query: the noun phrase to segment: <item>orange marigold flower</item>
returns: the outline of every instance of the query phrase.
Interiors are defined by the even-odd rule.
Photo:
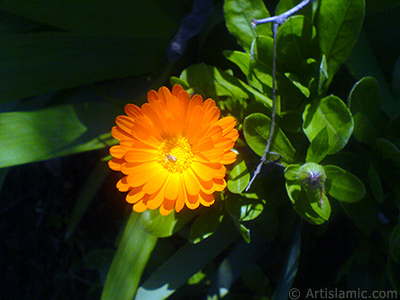
[[[125,106],[126,115],[116,117],[116,125],[112,129],[112,136],[120,141],[119,145],[111,147],[110,152],[114,158],[109,162],[110,168],[126,175],[117,184],[117,188],[123,192],[128,192],[126,201],[133,204],[133,209],[138,212],[142,212],[148,209],[159,209],[162,215],[168,215],[174,208],[177,213],[186,205],[189,209],[196,209],[199,205],[210,206],[215,202],[213,192],[223,190],[226,186],[225,176],[226,172],[225,164],[232,164],[236,159],[236,154],[231,150],[238,137],[238,132],[234,127],[236,123],[235,119],[229,116],[219,119],[220,111],[212,99],[205,100],[199,95],[190,96],[180,85],[175,85],[171,91],[165,87],[161,87],[157,92],[153,90],[148,93],[148,102],[140,107],[133,104],[129,104]]]

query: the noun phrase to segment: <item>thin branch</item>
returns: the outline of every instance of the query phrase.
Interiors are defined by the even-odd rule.
[[[308,4],[314,0],[304,0],[296,6],[291,9],[280,15],[262,19],[256,19],[252,20],[252,25],[254,29],[257,25],[268,23],[271,22],[277,23],[281,26],[286,20],[286,19],[297,12]]]
[[[272,109],[270,129],[269,136],[267,142],[267,144],[262,157],[260,161],[255,170],[254,174],[245,190],[245,192],[249,190],[253,182],[257,176],[261,171],[262,166],[267,160],[267,155],[272,153],[269,151],[273,138],[275,124],[276,110],[276,54],[277,34],[279,25],[282,25],[286,20],[289,17],[301,9],[314,0],[304,0],[296,6],[282,14],[281,15],[257,20],[256,19],[252,20],[252,25],[254,29],[258,24],[263,24],[273,22],[273,37],[274,41],[273,48],[272,74]]]

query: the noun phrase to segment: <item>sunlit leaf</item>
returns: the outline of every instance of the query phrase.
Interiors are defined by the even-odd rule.
[[[311,143],[323,129],[326,128],[328,135],[329,150],[327,154],[332,154],[341,150],[347,143],[353,131],[353,120],[350,112],[342,100],[335,96],[331,95],[324,98],[319,102],[314,102],[311,104],[307,105],[303,115],[303,129]]]
[[[356,176],[336,166],[329,165],[324,167],[328,180],[326,186],[326,190],[330,196],[340,201],[347,202],[356,202],[362,199],[366,193],[364,185]]]
[[[132,299],[138,286],[142,274],[151,253],[157,241],[157,237],[146,232],[141,226],[139,220],[140,214],[132,211],[129,219],[123,231],[121,239],[118,245],[118,248],[108,273],[104,288],[102,293],[101,300],[128,300]]]
[[[204,64],[198,64],[196,65],[192,65],[183,71],[180,76],[180,79],[186,81],[193,91],[200,94],[206,98],[210,97],[217,101],[221,97],[232,97],[236,99],[248,99],[257,101],[268,107],[272,107],[272,100],[227,72],[221,70],[215,67]]]
[[[257,195],[243,194],[244,195],[231,196],[226,199],[225,208],[230,213],[233,218],[240,222],[244,221],[248,221],[252,220],[256,218],[262,213],[264,209],[265,201],[260,200]]]
[[[188,243],[183,246],[158,269],[150,275],[150,276],[139,288],[134,300],[165,299],[177,289],[186,283],[191,276],[200,270],[212,259],[223,251],[235,240],[239,237],[239,233],[234,227],[232,222],[223,222],[217,231],[211,236],[200,243],[196,244]]]
[[[239,44],[243,47],[245,51],[249,53],[252,42],[259,35],[271,36],[272,34],[271,26],[266,25],[258,26],[255,30],[251,24],[252,19],[257,19],[266,18],[270,16],[262,0],[254,0],[250,1],[242,0],[228,0],[224,2],[224,11],[227,27],[230,33],[235,36]]]
[[[327,154],[328,154],[329,150],[329,137],[327,128],[325,127],[319,132],[311,142],[307,152],[306,162],[313,162],[317,163],[324,159]]]
[[[227,184],[228,189],[233,193],[237,193],[236,194],[240,193],[246,188],[249,183],[250,179],[250,175],[245,162],[242,157],[239,152],[239,154],[235,163],[232,169],[229,174],[229,178]]]
[[[247,117],[244,122],[244,133],[246,141],[251,148],[257,155],[262,156],[264,152],[267,142],[269,136],[270,126],[271,121],[269,117],[259,113],[254,113]],[[272,142],[270,151],[280,154],[282,157],[281,162],[286,163],[290,163],[294,161],[295,154],[295,150],[288,139],[279,127],[275,126],[274,135]]]
[[[166,237],[170,236],[176,232],[196,215],[191,211],[185,211],[179,214],[174,211],[166,216],[161,215],[158,210],[147,210],[141,213],[140,219],[140,223],[144,230],[153,235],[160,237]]]
[[[365,6],[364,0],[322,0],[319,4],[319,12],[316,16],[316,23],[320,48],[322,52],[326,57],[327,61],[328,79],[325,85],[327,87],[331,81],[341,64],[343,64],[350,54],[356,41],[362,25],[364,16]]]
[[[10,166],[38,161],[65,155],[77,153],[90,150],[98,149],[115,144],[115,140],[111,137],[110,128],[113,126],[115,118],[120,112],[120,108],[114,106],[103,102],[97,102],[93,101],[72,105],[62,105],[48,108],[36,111],[1,113],[0,116],[0,150],[2,154],[0,157],[0,167]],[[99,115],[103,120],[99,123]]]

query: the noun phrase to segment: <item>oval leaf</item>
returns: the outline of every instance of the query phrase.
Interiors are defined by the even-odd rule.
[[[356,176],[336,166],[330,165],[324,167],[325,172],[327,176],[326,189],[329,195],[336,199],[340,201],[347,202],[356,202],[362,199],[366,193],[364,185]]]
[[[230,172],[229,174],[229,178],[227,182],[227,186],[229,190],[230,191],[237,194],[242,192],[247,186],[249,184],[250,178],[250,174],[248,170],[245,162],[240,154],[237,157],[237,159],[233,168]]]
[[[249,54],[253,40],[259,35],[271,36],[272,34],[271,26],[258,26],[255,30],[251,24],[252,19],[268,18],[270,15],[262,0],[254,0],[250,1],[242,0],[226,0],[224,3],[224,10],[226,25],[230,33],[236,37],[240,46],[241,45]]]
[[[270,128],[271,122],[270,118],[260,113],[255,113],[250,115],[245,119],[244,124],[244,134],[246,141],[252,150],[259,156],[263,156],[269,135]],[[275,130],[271,146],[270,151],[280,154],[282,157],[281,162],[285,164],[289,164],[294,162],[295,150],[288,139],[279,127],[275,125]],[[276,156],[269,155],[270,158],[276,158]]]
[[[325,127],[328,134],[329,149],[328,154],[333,154],[344,148],[348,141],[353,131],[353,119],[349,110],[345,105],[342,100],[335,96],[331,95],[330,96],[323,98],[319,103],[317,102],[307,105],[303,115],[303,129],[311,143]]]

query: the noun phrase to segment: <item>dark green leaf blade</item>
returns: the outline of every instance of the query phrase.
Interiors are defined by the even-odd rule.
[[[122,38],[114,37],[81,35],[63,32],[40,32],[32,33],[0,36],[0,46],[3,50],[0,60],[1,77],[0,94],[0,103],[4,103],[59,90],[70,88],[106,80],[126,77],[154,71],[161,66],[168,40],[167,39],[147,37],[146,38],[128,37]]]

